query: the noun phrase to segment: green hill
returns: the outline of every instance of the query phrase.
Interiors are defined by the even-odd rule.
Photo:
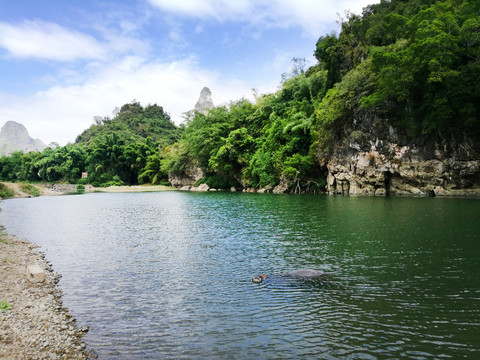
[[[161,147],[172,143],[178,139],[180,134],[180,130],[171,120],[169,114],[164,111],[163,107],[156,104],[143,107],[137,102],[132,102],[121,107],[117,115],[112,119],[106,117],[102,118],[96,117],[96,123],[76,137],[76,143],[90,143],[97,138],[107,136],[116,133],[120,138],[137,139],[142,139],[151,138],[153,142],[158,143]]]

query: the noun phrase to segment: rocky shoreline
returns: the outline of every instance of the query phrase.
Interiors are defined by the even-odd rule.
[[[53,270],[51,264],[45,259],[45,255],[37,250],[38,246],[29,242],[8,234],[1,228],[0,233],[0,354],[0,359],[87,359],[93,356],[86,350],[86,346],[82,339],[83,334],[89,330],[85,327],[77,327],[75,320],[69,312],[62,304],[62,290],[56,286],[61,276]],[[28,265],[37,265],[40,272],[40,278],[34,278],[26,275]]]

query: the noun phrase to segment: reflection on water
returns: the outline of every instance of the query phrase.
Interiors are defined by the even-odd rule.
[[[480,249],[480,201],[468,199],[410,198],[358,198],[315,196],[282,196],[253,194],[164,192],[136,194],[105,194],[10,200],[2,202],[0,220],[10,232],[42,245],[55,269],[63,275],[60,285],[64,291],[64,302],[81,324],[91,326],[85,341],[103,358],[127,359],[168,358],[250,359],[307,358],[475,358],[480,356]],[[299,268],[313,268],[331,272],[331,279],[320,282],[298,280],[280,274]],[[261,284],[251,283],[251,277],[259,273],[275,274]]]

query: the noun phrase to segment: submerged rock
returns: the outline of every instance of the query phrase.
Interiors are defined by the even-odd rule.
[[[308,269],[299,269],[287,273],[288,275],[300,278],[312,279],[325,277],[326,275],[327,274],[323,272],[318,270]]]

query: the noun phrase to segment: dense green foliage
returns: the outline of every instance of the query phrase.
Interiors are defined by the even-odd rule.
[[[316,121],[315,103],[325,95],[327,72],[319,69],[312,69],[307,73],[301,73],[284,81],[282,88],[278,93],[259,96],[255,104],[245,100],[233,102],[227,106],[214,108],[206,114],[197,113],[187,121],[185,130],[177,143],[164,149],[157,157],[151,159],[151,163],[157,163],[156,169],[163,173],[181,173],[190,167],[194,166],[206,169],[208,175],[202,181],[215,188],[242,187],[264,187],[273,186],[283,181],[295,185],[301,181],[319,183],[320,169],[315,163],[311,147],[313,140],[312,129]]]
[[[458,134],[480,139],[480,5],[478,1],[454,0],[437,1],[427,0],[390,0],[366,7],[361,15],[350,14],[342,23],[340,35],[330,34],[319,38],[314,53],[318,63],[305,71],[305,60],[294,59],[292,73],[283,75],[281,89],[275,93],[257,96],[254,103],[244,99],[211,109],[206,113],[196,112],[178,129],[160,106],[150,105],[144,108],[137,101],[124,105],[113,119],[97,117],[95,124],[78,136],[76,143],[38,153],[14,153],[10,156],[0,158],[0,179],[7,180],[78,182],[82,172],[88,172],[88,178],[80,181],[103,185],[147,183],[159,184],[166,181],[169,174],[182,175],[197,167],[206,171],[206,177],[199,181],[215,188],[242,187],[268,188],[280,184],[289,187],[292,192],[318,189],[325,185],[325,165],[332,150],[352,129],[354,123],[373,117],[380,118],[412,137],[420,135],[445,137]]]
[[[0,183],[0,198],[10,198],[14,196],[14,193],[12,189],[11,189],[3,183]]]
[[[363,93],[360,101],[362,108],[375,109],[376,113],[395,120],[397,125],[404,128],[412,135],[437,133],[443,135],[459,130],[478,133],[480,113],[480,89],[478,85],[480,80],[480,3],[476,1],[453,0],[447,1],[415,0],[407,1],[391,0],[365,8],[362,17],[352,15],[342,26],[342,32],[339,37],[329,36],[320,38],[315,54],[324,68],[331,72],[333,81],[343,79],[367,60],[368,66],[364,67],[366,76],[370,81],[369,93]]]
[[[25,193],[31,196],[36,197],[40,196],[41,194],[41,192],[39,188],[31,184],[21,184],[20,186],[20,190]]]
[[[78,137],[75,144],[68,144],[64,147],[48,148],[41,152],[32,152],[25,154],[21,152],[15,152],[9,156],[0,156],[0,179],[5,180],[37,182],[57,182],[64,181],[72,183],[81,182],[88,182],[98,186],[130,184],[138,184],[139,176],[145,167],[148,157],[159,151],[160,147],[174,142],[182,131],[172,123],[168,115],[158,105],[149,105],[143,109],[138,103],[134,102],[129,104],[125,104],[113,120],[105,119],[92,126]],[[88,172],[88,178],[81,180],[82,172]]]
[[[132,138],[138,140],[144,139],[150,137],[152,141],[162,146],[168,145],[172,143],[178,138],[180,131],[171,120],[169,115],[164,111],[162,107],[155,104],[149,105],[144,108],[135,100],[130,103],[123,105],[113,119],[106,117],[95,117],[95,124],[78,136],[75,143],[88,143],[98,138],[105,138],[113,134],[123,134],[123,137]]]
[[[339,36],[333,34],[320,37],[314,53],[319,63],[305,72],[297,66],[291,78],[285,78],[281,89],[276,93],[257,97],[255,105],[244,100],[211,111],[207,115],[198,114],[190,120],[180,141],[168,152],[158,158],[162,172],[180,172],[189,166],[197,166],[207,169],[207,179],[214,176],[238,181],[243,187],[269,187],[284,182],[294,191],[325,185],[322,168],[333,148],[348,132],[354,122],[374,116],[383,118],[412,136],[423,134],[446,137],[456,132],[479,138],[480,120],[480,6],[478,2],[413,0],[409,1],[391,0],[365,8],[362,16],[350,15],[342,24],[342,30]]]

